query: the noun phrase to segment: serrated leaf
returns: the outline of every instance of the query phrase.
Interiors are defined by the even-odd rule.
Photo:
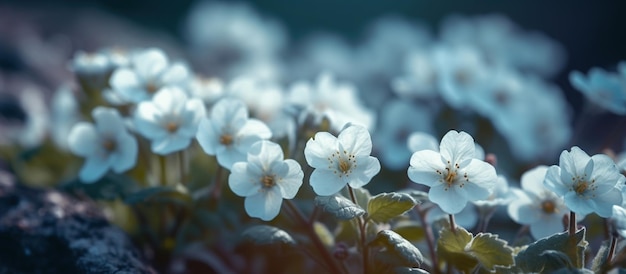
[[[416,242],[420,241],[425,238],[425,232],[424,228],[420,223],[412,221],[402,221],[397,223],[395,227],[391,229],[400,235],[404,238],[411,242]]]
[[[381,230],[376,236],[376,238],[369,244],[372,245],[383,246],[389,254],[392,254],[394,258],[400,259],[399,262],[402,266],[413,267],[419,267],[423,261],[423,257],[421,253],[418,248],[398,234],[390,230]]]
[[[364,215],[366,211],[343,196],[334,195],[332,196],[317,196],[314,201],[315,205],[321,207],[325,211],[332,214],[337,218],[341,220],[348,220]]]
[[[253,243],[257,245],[271,245],[278,244],[291,245],[295,245],[295,242],[291,235],[286,232],[285,231],[275,227],[267,225],[257,225],[249,228],[245,230],[242,234],[242,240]]]
[[[367,206],[368,218],[377,222],[387,222],[391,219],[400,215],[412,209],[417,203],[409,194],[403,193],[381,193],[371,198]]]
[[[580,230],[572,237],[566,232],[558,233],[546,238],[541,239],[531,244],[525,249],[519,252],[515,259],[516,263],[516,267],[525,272],[554,271],[558,269],[548,269],[547,266],[549,266],[547,260],[550,258],[540,256],[544,251],[551,250],[560,251],[567,255],[576,268],[584,268],[584,253],[588,243],[585,239],[585,230],[584,228]]]
[[[336,243],[332,234],[324,224],[319,222],[315,222],[313,225],[314,230],[322,242],[325,246],[330,247],[332,246]]]
[[[470,255],[465,248],[472,240],[472,234],[461,227],[456,227],[455,232],[450,231],[449,226],[444,226],[440,231],[437,243],[437,253],[440,259],[449,263],[459,270],[464,272],[468,272],[475,268],[478,264],[478,260]]]
[[[427,192],[417,190],[413,189],[406,189],[399,192],[404,193],[411,195],[409,196],[413,197],[418,203],[429,201],[428,194]]]
[[[506,241],[499,239],[497,235],[489,233],[479,233],[473,238],[469,247],[469,253],[475,258],[476,258],[483,267],[491,271],[496,265],[503,266],[509,266],[514,264],[513,249],[507,245]]]

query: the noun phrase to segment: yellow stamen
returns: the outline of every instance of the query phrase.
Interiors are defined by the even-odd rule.
[[[232,144],[233,142],[233,137],[231,135],[225,134],[223,135],[221,135],[219,141],[220,143],[227,146]]]
[[[276,184],[274,176],[266,175],[265,175],[261,178],[261,182],[263,186],[263,187],[268,188],[272,187]]]
[[[541,207],[543,211],[544,212],[549,214],[554,213],[558,210],[556,210],[556,204],[555,206],[554,202],[547,200],[549,201],[544,201],[541,203]]]

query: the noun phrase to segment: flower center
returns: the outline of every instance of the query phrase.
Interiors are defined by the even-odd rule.
[[[102,142],[102,146],[107,152],[111,152],[115,150],[116,146],[116,142],[115,141],[110,139],[107,139]]]
[[[276,185],[275,178],[274,176],[268,175],[264,175],[260,180],[264,188],[270,188]]]
[[[541,208],[545,214],[546,213],[551,214],[557,212],[556,207],[556,206],[553,201],[548,200],[541,202]]]
[[[340,159],[338,165],[341,172],[345,174],[346,173],[350,170],[351,166],[350,162],[344,159]]]
[[[445,180],[448,185],[452,185],[454,182],[456,178],[457,174],[455,171],[449,170],[445,177]]]
[[[580,181],[575,185],[574,189],[577,194],[582,195],[588,188],[589,184],[585,181]]]
[[[148,93],[152,94],[156,92],[157,91],[159,87],[155,83],[151,82],[148,82],[145,87]]]
[[[226,146],[231,145],[233,142],[233,138],[232,136],[228,134],[223,134],[225,135],[221,135],[219,141],[220,143]]]
[[[165,125],[165,129],[170,133],[173,133],[177,131],[179,127],[179,124],[175,122],[169,122]]]

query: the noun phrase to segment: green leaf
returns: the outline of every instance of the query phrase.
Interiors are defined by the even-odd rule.
[[[571,261],[568,256],[564,253],[560,251],[552,250],[547,250],[542,252],[540,256],[548,259],[546,261],[547,263],[545,267],[547,269],[564,269],[562,268],[572,269],[574,268]]]
[[[293,238],[285,231],[275,227],[267,225],[257,225],[249,228],[245,230],[242,234],[242,238],[244,241],[253,243],[257,245],[286,245],[291,246],[296,244]]]
[[[449,226],[444,226],[439,233],[439,238],[437,242],[437,253],[440,259],[452,265],[459,270],[463,272],[468,272],[475,268],[478,264],[478,260],[469,254],[466,249],[468,245],[472,240],[472,234],[461,227],[456,227],[455,232],[450,231]]]
[[[368,217],[376,222],[387,222],[391,219],[400,215],[412,209],[417,203],[409,194],[403,193],[382,193],[372,197],[367,206]]]
[[[334,238],[332,234],[324,224],[319,222],[314,222],[313,227],[315,232],[325,246],[330,247],[334,245],[335,243]]]
[[[592,262],[592,267],[591,269],[596,273],[606,273],[610,269],[606,269],[607,266],[606,261],[608,257],[610,242],[612,241],[608,240],[610,241],[604,241],[602,245],[600,247],[597,253]]]
[[[425,231],[423,226],[419,222],[409,221],[399,221],[396,225],[392,230],[399,234],[404,238],[411,242],[417,242],[423,240],[425,237]]]
[[[364,215],[366,211],[343,196],[334,195],[332,196],[317,196],[314,201],[315,205],[321,207],[323,210],[332,214],[337,218],[341,220],[348,220]]]
[[[548,250],[553,250],[561,252],[567,255],[574,267],[579,269],[584,267],[584,253],[588,243],[585,239],[585,230],[584,228],[575,233],[575,235],[571,236],[566,232],[558,233],[546,238],[541,239],[529,245],[526,249],[519,252],[515,259],[516,263],[516,267],[522,271],[527,272],[554,271],[558,269],[549,269],[551,257],[541,255]]]
[[[507,245],[507,242],[498,238],[498,236],[490,233],[478,233],[473,239],[469,247],[469,253],[475,258],[476,258],[483,267],[491,271],[496,265],[501,266],[508,266],[514,264],[513,249]]]
[[[413,189],[406,189],[399,192],[404,193],[411,195],[409,196],[413,197],[418,203],[421,203],[429,201],[428,194],[427,192],[417,190]]]
[[[385,248],[382,252],[392,255],[392,258],[397,259],[401,266],[414,267],[419,267],[423,261],[423,257],[418,248],[398,234],[390,230],[382,230],[377,234],[375,239],[369,245],[382,246]]]

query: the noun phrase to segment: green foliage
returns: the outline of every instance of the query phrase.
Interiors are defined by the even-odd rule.
[[[126,197],[132,191],[137,188],[137,183],[130,178],[122,174],[107,173],[104,177],[93,183],[87,184],[82,182],[77,178],[62,185],[61,189],[68,192],[85,194],[93,199],[100,200],[113,200]]]
[[[296,243],[292,236],[283,230],[272,226],[266,225],[258,225],[247,228],[242,234],[242,238],[244,242],[249,242],[258,245],[283,245],[292,246],[296,244]]]
[[[424,239],[426,235],[424,228],[419,222],[411,221],[402,221],[398,222],[392,230],[400,235],[404,238],[411,242],[416,242],[420,241]]]
[[[585,229],[581,229],[575,235],[571,236],[566,232],[558,233],[546,238],[541,239],[531,244],[525,249],[519,252],[516,257],[516,264],[515,268],[522,272],[530,272],[555,271],[564,267],[572,267],[580,269],[584,267],[584,253],[588,244],[585,238]],[[569,260],[559,260],[562,262],[555,265],[555,256],[562,256],[558,253],[545,251],[556,251],[561,253],[566,256]]]
[[[133,193],[129,195],[125,198],[125,202],[130,205],[138,204],[149,201],[153,202],[162,203],[169,203],[176,204],[182,206],[187,206],[192,202],[192,198],[187,191],[185,187],[181,185],[175,186],[163,186],[146,188]]]
[[[348,220],[364,215],[366,211],[348,199],[342,196],[336,195],[332,196],[319,196],[315,198],[314,202],[316,206],[321,207],[325,211],[333,215],[337,218],[341,220]]]
[[[496,265],[505,266],[514,264],[513,253],[513,249],[507,245],[506,241],[499,239],[497,235],[489,233],[478,233],[473,239],[469,247],[470,252],[474,258],[476,258],[482,266],[488,270],[492,270]]]
[[[385,248],[378,254],[383,258],[392,265],[410,267],[419,267],[423,261],[423,257],[418,248],[398,234],[390,230],[383,230],[377,233],[375,239],[369,244],[372,246],[381,246]]]
[[[332,246],[336,243],[332,234],[324,224],[320,222],[314,222],[313,224],[313,228],[315,232],[325,246],[330,247]]]
[[[463,272],[468,273],[479,266],[485,270],[490,271],[495,270],[496,266],[505,267],[514,264],[513,255],[513,249],[507,245],[506,241],[499,239],[496,235],[489,233],[480,233],[475,236],[461,227],[457,227],[454,233],[448,227],[444,227],[440,232],[440,237],[437,243],[438,248],[437,251],[439,257],[457,269]]]
[[[381,193],[371,198],[367,206],[368,218],[376,222],[387,222],[393,218],[398,216],[412,209],[417,203],[409,194],[403,193]]]

